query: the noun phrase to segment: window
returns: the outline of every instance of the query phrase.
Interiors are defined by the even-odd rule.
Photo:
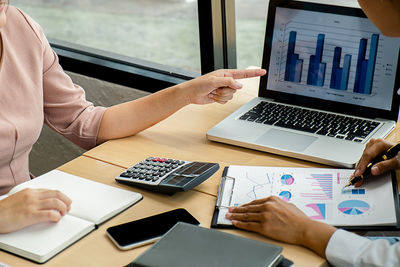
[[[237,59],[237,68],[246,68],[250,66],[261,66],[265,32],[267,11],[268,9],[269,0],[235,0],[236,24],[236,37]]]
[[[85,48],[91,48],[126,57],[128,61],[132,59],[139,59],[141,63],[156,63],[156,68],[168,67],[191,72],[198,74],[201,68],[200,63],[199,31],[198,29],[197,0],[117,0],[113,1],[97,0],[39,0],[35,1],[27,0],[12,0],[10,4],[19,7],[37,21],[43,28],[49,39],[73,44]]]

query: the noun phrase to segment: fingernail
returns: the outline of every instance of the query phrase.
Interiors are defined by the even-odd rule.
[[[354,176],[360,176],[361,174],[359,169],[356,169],[354,173]]]
[[[380,172],[379,168],[377,166],[373,166],[371,169],[371,173],[374,175],[378,175]]]
[[[228,219],[230,219],[231,215],[232,214],[228,213],[224,216]]]
[[[236,81],[234,85],[236,89],[237,88],[242,88],[243,85],[240,83]]]

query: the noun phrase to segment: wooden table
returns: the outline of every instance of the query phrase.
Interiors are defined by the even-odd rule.
[[[129,167],[147,157],[156,156],[194,161],[206,161],[219,163],[221,167],[218,172],[195,189],[215,196],[218,188],[223,168],[229,165],[243,165],[289,167],[326,167],[328,166],[315,163],[253,150],[206,140],[207,131],[241,106],[257,96],[259,77],[242,80],[244,87],[234,95],[234,99],[224,105],[214,104],[204,106],[194,105],[187,106],[165,120],[150,128],[134,136],[107,142],[87,152],[83,155],[125,168]],[[396,128],[388,137],[388,140],[396,141],[400,139],[400,127]]]
[[[105,231],[108,227],[180,207],[185,208],[197,218],[203,227],[209,227],[216,200],[217,190],[222,173],[223,167],[234,164],[245,165],[300,167],[323,167],[323,165],[224,144],[208,141],[205,132],[239,107],[257,95],[258,85],[258,79],[248,79],[244,82],[244,88],[235,95],[233,100],[224,105],[215,104],[204,106],[191,105],[184,108],[169,118],[135,136],[107,142],[87,152],[82,156],[60,167],[60,170],[109,185],[142,193],[144,198],[140,202],[103,224],[96,230],[59,254],[42,266],[122,266],[127,264],[147,249],[150,245],[145,246],[126,251],[118,250],[106,236]],[[149,192],[117,183],[113,178],[125,169],[149,156],[160,156],[185,160],[218,162],[221,166],[220,170],[204,183],[192,190],[171,196]],[[230,233],[283,246],[283,255],[294,261],[296,266],[327,266],[326,261],[311,251],[303,247],[286,244],[269,239],[257,234],[238,230],[223,230]],[[15,266],[37,266],[39,265],[8,253],[0,251],[0,262]],[[394,141],[400,140],[399,126],[387,139]]]
[[[119,266],[123,266],[127,264],[146,250],[150,245],[145,246],[125,251],[118,250],[114,244],[110,241],[106,235],[106,229],[111,226],[127,222],[177,208],[185,208],[199,220],[202,226],[209,228],[216,200],[215,196],[192,190],[188,192],[177,193],[172,196],[162,194],[158,194],[130,187],[116,182],[113,178],[123,170],[123,168],[84,156],[81,156],[62,166],[57,169],[79,176],[113,186],[141,193],[144,197],[141,201],[110,220],[99,226],[99,228],[88,235],[54,257],[44,264],[37,264],[6,252],[0,251],[0,262],[13,266]],[[253,233],[237,230],[224,230],[227,232],[254,239],[279,245],[283,247],[283,255],[294,260],[297,266],[320,266],[326,264],[325,260],[321,258],[311,251],[307,249],[274,241]]]

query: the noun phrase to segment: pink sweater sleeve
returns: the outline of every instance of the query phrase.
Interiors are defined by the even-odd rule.
[[[43,50],[43,77],[44,111],[44,119],[46,124],[53,129],[74,143],[85,149],[89,149],[95,146],[102,117],[106,108],[104,107],[96,107],[90,102],[85,99],[85,91],[79,86],[74,84],[70,78],[63,70],[58,61],[58,57],[51,48],[40,26],[31,19],[27,18],[30,22],[34,30],[42,42]]]

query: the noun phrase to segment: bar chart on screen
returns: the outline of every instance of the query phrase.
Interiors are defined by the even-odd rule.
[[[346,103],[378,108],[390,109],[388,101],[393,95],[393,87],[395,82],[400,38],[391,38],[383,35],[367,18],[289,9],[278,8],[273,33],[268,73],[268,90],[276,91],[336,101]]]
[[[280,81],[294,82],[314,86],[323,87],[327,89],[333,89],[363,94],[371,94],[374,83],[374,79],[380,79],[374,76],[376,68],[382,68],[381,58],[378,54],[379,39],[380,35],[374,32],[366,32],[363,36],[352,35],[350,30],[339,29],[333,26],[318,26],[319,31],[309,30],[313,25],[296,21],[292,21],[284,26],[281,55],[282,54],[279,70],[279,77]],[[299,51],[302,53],[297,53],[294,51]]]

